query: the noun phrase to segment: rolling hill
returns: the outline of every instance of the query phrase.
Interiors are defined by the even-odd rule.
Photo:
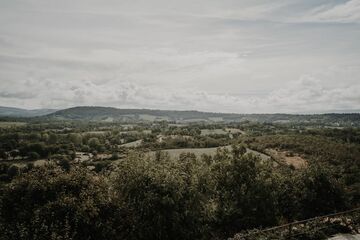
[[[58,111],[54,109],[38,109],[30,110],[18,108],[8,107],[4,107],[0,106],[0,116],[3,117],[34,117],[47,115],[51,113]]]
[[[250,121],[276,123],[300,123],[325,123],[337,126],[344,125],[351,126],[360,124],[360,113],[340,113],[318,114],[305,115],[305,114],[239,114],[229,113],[217,113],[194,111],[182,111],[162,110],[140,109],[122,109],[107,107],[96,107],[84,106],[65,109],[54,112],[42,117],[43,118],[62,120],[76,120],[99,121],[111,122],[116,121],[166,121],[189,122],[231,122]]]
[[[121,109],[109,107],[85,106],[80,106],[61,110],[47,109],[42,109],[28,110],[19,108],[5,107],[0,107],[0,117],[5,118],[22,118],[33,119],[39,121],[64,120],[100,121],[103,122],[123,122],[166,121],[173,121],[182,123],[193,122],[241,122],[246,121],[257,122],[280,123],[298,123],[325,124],[335,126],[360,126],[360,113],[337,113],[315,114],[247,114],[225,113],[221,113],[194,111],[155,110],[149,109]]]

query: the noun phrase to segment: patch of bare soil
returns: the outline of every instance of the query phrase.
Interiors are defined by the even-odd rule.
[[[93,158],[93,154],[91,153],[80,152],[76,152],[76,156],[75,161],[77,162],[81,162],[79,163],[89,161],[91,161],[89,160]]]
[[[112,157],[112,154],[100,153],[102,154],[97,154],[96,157],[97,160],[104,160],[108,159]]]
[[[276,161],[285,163],[285,164],[293,166],[295,169],[299,169],[307,167],[308,163],[307,160],[298,154],[293,153],[288,151],[282,151],[278,149],[267,149],[267,151]]]

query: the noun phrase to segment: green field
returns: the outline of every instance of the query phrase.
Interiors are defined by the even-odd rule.
[[[28,123],[22,122],[0,122],[0,128],[3,128],[16,127],[24,126]]]
[[[172,159],[178,159],[181,154],[184,153],[192,153],[199,157],[204,154],[207,155],[214,156],[216,153],[218,149],[225,148],[229,150],[231,150],[232,146],[226,146],[224,147],[204,148],[190,148],[174,149],[170,149],[162,150],[162,152],[166,152]],[[247,148],[247,153],[251,153],[259,157],[263,160],[269,160],[271,157],[267,155],[254,150],[250,149]],[[153,150],[150,155],[154,156],[155,152]]]

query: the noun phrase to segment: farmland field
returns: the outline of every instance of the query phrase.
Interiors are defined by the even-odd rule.
[[[222,129],[202,129],[201,131],[201,135],[203,135],[203,136],[216,134],[223,135],[228,134],[228,132]]]
[[[203,154],[211,156],[214,156],[218,150],[222,149],[226,149],[230,151],[231,151],[232,147],[230,146],[226,146],[224,147],[204,148],[190,148],[176,149],[172,149],[160,150],[167,153],[173,159],[178,159],[181,154],[184,153],[191,153],[196,155],[194,156],[201,157]],[[250,153],[261,158],[263,160],[270,160],[271,157],[267,155],[251,149],[247,148],[247,152],[245,153]],[[151,155],[155,155],[155,152],[152,152]]]
[[[1,122],[0,120],[0,128],[4,128],[17,127],[24,126],[27,124],[24,122]]]

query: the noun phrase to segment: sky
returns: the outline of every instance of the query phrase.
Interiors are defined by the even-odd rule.
[[[245,113],[320,113],[340,110],[359,111],[360,107],[360,0],[142,0],[64,0],[60,1],[44,0],[0,0],[0,105],[31,109],[38,108],[64,108],[76,106],[108,106],[122,108],[140,108]]]

